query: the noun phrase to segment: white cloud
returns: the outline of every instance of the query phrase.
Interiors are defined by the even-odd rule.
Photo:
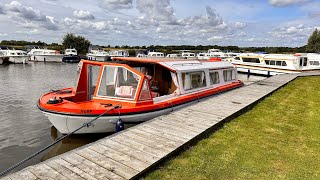
[[[161,22],[174,23],[176,22],[176,18],[174,12],[174,10],[170,4],[170,0],[137,0],[137,9],[142,13],[149,19],[159,21]]]
[[[223,39],[225,37],[221,36],[213,36],[207,39],[209,41],[219,41]]]
[[[0,36],[8,36],[8,34],[6,33],[0,33]]]
[[[80,10],[76,10],[73,12],[73,16],[79,19],[86,20],[92,20],[96,18],[88,11]]]
[[[101,2],[101,6],[106,9],[109,10],[115,11],[121,9],[127,9],[132,8],[132,0],[102,0]]]
[[[272,6],[281,7],[287,6],[295,4],[302,3],[309,1],[310,0],[269,0],[269,2]]]
[[[16,23],[28,28],[28,26],[33,28],[36,26],[40,26],[49,30],[56,30],[59,28],[54,20],[54,17],[44,15],[38,10],[31,7],[27,7],[23,6],[20,2],[16,1],[13,1],[8,4],[3,5],[3,12],[13,19]]]
[[[234,25],[235,28],[239,29],[243,29],[248,25],[246,23],[240,22],[235,22]]]

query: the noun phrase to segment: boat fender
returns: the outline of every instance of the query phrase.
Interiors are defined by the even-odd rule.
[[[124,123],[119,117],[119,119],[116,123],[116,132],[120,132],[120,131],[124,130]]]
[[[56,96],[53,96],[52,99],[51,97],[47,103],[48,104],[57,104],[62,102],[64,100],[60,97],[59,99],[56,99]]]

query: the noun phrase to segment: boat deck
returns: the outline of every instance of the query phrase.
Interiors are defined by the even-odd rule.
[[[305,76],[320,75],[320,72],[307,72],[309,73],[279,75],[271,77],[253,84],[236,89],[220,94],[191,106],[154,119],[107,137],[92,143],[68,152],[32,166],[25,168],[18,172],[10,174],[2,179],[98,179],[133,179],[138,178],[153,167],[180,150],[193,143],[232,119],[250,109],[258,102],[278,89],[285,85],[299,76]]]

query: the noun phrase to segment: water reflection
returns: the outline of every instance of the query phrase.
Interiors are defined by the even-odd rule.
[[[64,139],[58,143],[53,147],[46,152],[41,159],[41,161],[44,161],[51,158],[64,153],[82,146],[98,140],[104,137],[111,135],[113,133],[101,133],[97,134],[78,134],[72,135]],[[51,136],[53,141],[62,136],[62,135],[53,125],[51,128]]]

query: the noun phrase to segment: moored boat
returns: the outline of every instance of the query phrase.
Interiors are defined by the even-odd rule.
[[[120,109],[113,109],[107,114],[101,117],[91,125],[80,130],[76,133],[97,133],[114,132],[116,128],[116,124],[120,119],[124,122],[125,126],[130,126],[137,123],[143,122],[186,106],[217,93],[242,86],[242,82],[238,80],[235,66],[228,62],[224,61],[204,61],[176,59],[156,58],[144,58],[114,57],[112,62],[99,62],[84,60],[80,61],[78,68],[78,79],[76,88],[68,88],[50,92],[44,95],[39,99],[38,106],[48,118],[53,125],[62,133],[69,133],[101,114],[115,106],[120,106]]]
[[[320,54],[310,53],[306,54],[305,52],[301,54],[241,54],[236,57],[227,59],[236,66],[237,66],[237,70],[240,72],[257,74],[264,75],[272,75],[292,73],[299,73],[303,71],[320,70]]]
[[[28,53],[28,54],[30,57],[30,61],[43,62],[62,62],[63,54],[60,54],[60,52],[56,50],[54,50],[43,48],[45,49],[39,48],[32,48]]]
[[[16,64],[27,64],[29,59],[29,57],[26,52],[21,50],[17,50],[13,48],[10,48],[5,46],[1,46],[0,48],[0,52],[4,54],[3,55],[9,58],[9,63]]]
[[[109,55],[112,57],[129,57],[129,52],[125,50],[111,50],[110,52],[109,50]]]
[[[65,49],[65,54],[62,59],[62,62],[71,63],[79,63],[80,59],[80,56],[78,56],[77,51],[77,50],[73,48],[74,49]]]

